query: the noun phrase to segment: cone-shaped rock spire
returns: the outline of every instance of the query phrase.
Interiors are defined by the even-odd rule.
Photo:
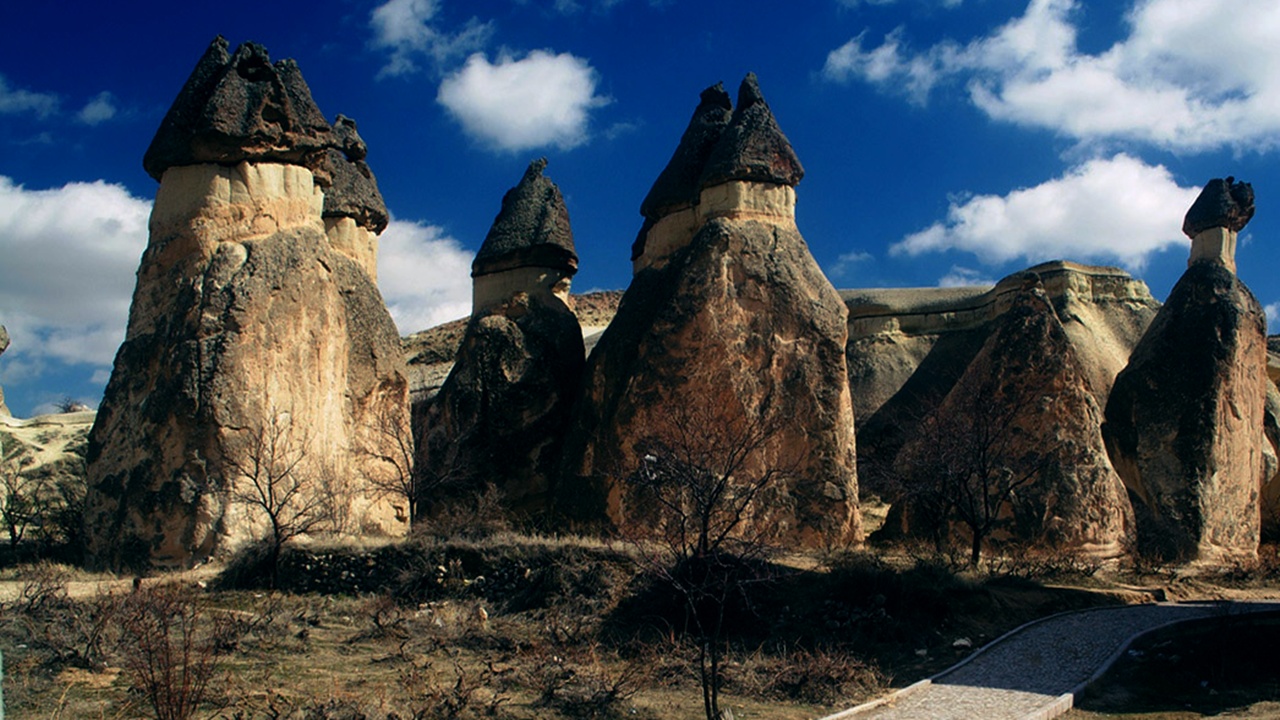
[[[294,60],[271,62],[267,49],[255,43],[244,43],[232,54],[228,54],[228,41],[220,35],[212,41],[166,115],[143,159],[144,169],[157,181],[169,167],[208,163],[228,165],[246,161],[264,161],[302,165],[311,169],[322,183],[329,181],[322,168],[325,148],[332,144],[331,127],[312,99],[311,93]]]
[[[704,188],[736,180],[772,183],[791,186],[797,185],[804,175],[804,170],[790,143],[779,127],[761,92],[755,73],[749,73],[739,88],[738,103],[731,120],[713,150],[702,175],[700,186]]]
[[[535,266],[567,270],[571,274],[576,271],[578,262],[567,210],[559,188],[542,174],[548,162],[543,158],[531,162],[520,183],[504,195],[502,206],[473,263],[472,273],[473,277],[515,268]]]
[[[700,103],[694,113],[671,159],[658,177],[641,205],[641,214],[647,219],[656,221],[673,210],[696,204],[700,190],[699,181],[712,151],[732,118],[732,103],[721,82],[702,91]]]
[[[367,154],[367,147],[358,133],[355,121],[340,114],[333,125],[333,135],[338,147],[329,149],[326,154],[326,168],[332,179],[330,187],[326,189],[323,213],[324,218],[351,217],[360,225],[376,234],[382,232],[388,224],[388,212],[372,171],[364,160]]]
[[[1217,227],[1222,227],[1239,233],[1252,217],[1255,210],[1253,189],[1249,183],[1235,182],[1232,176],[1224,179],[1216,178],[1209,181],[1188,211],[1184,219],[1183,231],[1189,237],[1194,238],[1203,231]]]

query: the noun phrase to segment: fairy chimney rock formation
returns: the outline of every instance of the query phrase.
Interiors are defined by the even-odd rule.
[[[1191,262],[1117,378],[1106,406],[1104,435],[1111,460],[1133,498],[1139,551],[1169,560],[1214,563],[1255,558],[1259,541],[1259,492],[1274,470],[1276,458],[1264,434],[1268,388],[1265,319],[1260,303],[1234,273],[1229,250],[1234,242],[1207,249],[1194,243]],[[1187,214],[1186,231],[1199,239],[1221,230],[1233,237],[1252,216],[1252,193],[1247,184],[1212,180]]]
[[[748,513],[751,528],[775,530],[783,543],[811,546],[860,539],[852,409],[844,355],[848,311],[810,253],[794,222],[794,185],[802,175],[799,162],[760,93],[754,76],[748,76],[740,90],[738,107],[724,124],[727,100],[717,86],[706,91],[676,154],[644,203],[646,235],[638,245],[637,270],[613,320],[593,350],[566,444],[556,503],[565,516],[585,523],[606,516],[611,526],[624,529],[649,523],[649,511],[628,480],[657,444],[716,463],[745,449],[747,460],[734,471],[743,478],[778,473],[767,493]],[[667,221],[690,210],[693,215],[677,221],[679,241],[663,235]],[[686,430],[684,448],[671,447]]]
[[[1250,183],[1236,182],[1230,176],[1224,179],[1215,178],[1208,182],[1185,216],[1183,227],[1184,233],[1193,240],[1188,265],[1200,262],[1212,262],[1236,272],[1235,255],[1237,235],[1254,215],[1254,194]]]
[[[633,272],[664,263],[671,254],[689,243],[695,233],[711,219],[724,217],[753,218],[793,225],[796,201],[794,188],[805,174],[799,160],[764,99],[754,74],[748,74],[739,88],[738,108],[732,109],[727,94],[719,84],[703,91],[700,103],[675,153],[640,208],[646,220],[632,251]]]
[[[569,282],[578,265],[567,210],[558,187],[542,174],[547,162],[543,159],[531,163],[519,184],[504,196],[501,208],[473,264],[475,305],[453,368],[427,410],[417,446],[419,471],[424,491],[419,503],[428,516],[450,501],[484,492],[490,482],[500,490],[504,504],[513,511],[537,515],[548,510],[548,492],[583,366],[585,354],[581,328],[568,303]]]
[[[396,534],[407,528],[393,500],[377,494],[371,483],[408,470],[377,459],[395,456],[396,435],[408,434],[407,379],[397,330],[368,271],[373,257],[353,259],[331,245],[324,224],[325,190],[342,170],[329,167],[329,151],[341,151],[347,161],[364,150],[324,120],[295,62],[271,62],[265,48],[247,42],[231,54],[221,36],[210,45],[164,119],[144,159],[145,170],[160,181],[150,223],[150,238],[139,268],[127,330],[89,440],[86,523],[89,556],[98,565],[121,568],[190,566],[264,531],[264,513],[242,499],[253,468],[297,465],[274,483],[299,485],[294,511],[305,505],[326,518],[311,528],[343,532]],[[268,439],[275,459],[262,457]]]
[[[501,209],[473,262],[473,316],[505,303],[514,293],[522,292],[548,300],[554,296],[567,306],[572,276],[577,272],[578,262],[566,207],[558,187],[542,174],[547,164],[545,158],[531,162],[520,183],[504,195]]]
[[[332,246],[349,257],[362,267],[372,280],[377,281],[377,263],[378,235],[387,227],[389,215],[372,171],[366,162],[367,146],[358,134],[355,121],[340,114],[333,125],[333,135],[337,146],[326,150],[326,169],[331,181],[324,193],[323,217],[326,233]]]

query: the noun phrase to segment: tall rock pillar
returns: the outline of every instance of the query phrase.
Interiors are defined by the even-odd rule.
[[[758,478],[773,472],[773,482],[747,512],[748,530],[767,528],[784,544],[812,546],[860,539],[852,409],[845,360],[847,308],[813,259],[795,224],[795,190],[804,170],[763,97],[753,74],[740,87],[737,108],[731,111],[723,88],[707,89],[672,159],[641,206],[646,221],[632,253],[636,272],[615,317],[593,351],[566,446],[557,503],[565,515],[587,523],[604,515],[619,530],[648,522],[651,509],[630,493],[626,477],[638,471],[654,444],[701,457],[689,461],[704,466],[732,460],[736,472]]]
[[[352,156],[351,145],[321,115],[295,62],[271,62],[266,49],[248,42],[231,54],[221,36],[209,46],[165,118],[144,158],[144,167],[160,184],[150,221],[150,238],[139,268],[128,327],[89,440],[86,527],[91,559],[99,565],[130,568],[190,566],[263,531],[264,518],[251,504],[237,502],[256,440],[275,434],[280,456],[297,462],[293,477],[300,485],[297,503],[316,506],[328,515],[320,530],[393,534],[406,530],[390,500],[377,494],[372,478],[397,471],[369,458],[394,456],[389,428],[408,427],[407,385],[398,334],[369,272],[372,257],[335,248],[325,229],[326,191],[343,169],[330,166],[330,150]]]
[[[473,263],[473,311],[452,371],[427,410],[418,443],[418,462],[421,491],[419,504],[428,516],[440,505],[485,491],[490,483],[501,492],[504,505],[515,513],[536,517],[546,514],[550,480],[556,470],[561,445],[584,363],[584,348],[581,327],[569,304],[569,287],[578,264],[568,213],[558,187],[543,175],[546,159],[531,162],[519,184],[504,195],[502,206]]]
[[[1192,238],[1191,262],[1116,380],[1106,406],[1104,436],[1111,461],[1133,499],[1139,552],[1169,560],[1212,564],[1255,557],[1259,540],[1259,492],[1274,466],[1274,457],[1263,429],[1267,393],[1265,317],[1259,302],[1234,273],[1236,235],[1254,214],[1252,187],[1229,178],[1210,180],[1187,214],[1183,231]]]

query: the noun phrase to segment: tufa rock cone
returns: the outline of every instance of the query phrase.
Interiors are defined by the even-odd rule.
[[[569,278],[577,266],[568,214],[557,186],[542,174],[546,160],[532,162],[520,183],[503,197],[502,207],[475,261],[476,304],[451,373],[427,408],[418,443],[418,466],[423,489],[419,504],[427,516],[440,511],[453,501],[470,499],[491,484],[499,490],[505,506],[517,513],[539,515],[548,511],[548,493],[581,374],[585,355],[581,328],[567,301]]]
[[[702,91],[700,101],[673,155],[654,183],[641,205],[640,212],[646,219],[656,222],[672,212],[697,204],[701,188],[700,180],[712,152],[732,117],[732,103],[722,84],[718,83]]]
[[[358,263],[375,283],[377,278],[377,236],[387,227],[389,215],[372,171],[366,161],[367,147],[358,133],[355,121],[340,114],[333,125],[333,137],[338,146],[329,148],[325,155],[325,172],[331,179],[330,185],[325,189],[322,215],[327,236],[335,248]]]
[[[244,500],[252,468],[283,463],[293,469],[276,483],[297,484],[294,505],[324,516],[307,528],[340,533],[398,534],[407,530],[405,508],[377,489],[409,469],[408,464],[388,461],[409,432],[406,373],[398,332],[365,265],[337,249],[325,233],[324,194],[313,168],[321,168],[334,133],[315,107],[293,62],[270,63],[265,49],[248,43],[229,57],[221,37],[211,45],[167,115],[147,156],[148,171],[161,179],[130,310],[128,328],[89,439],[85,528],[91,563],[114,568],[187,567],[265,533],[264,509]],[[269,463],[260,454],[267,439],[279,452]],[[346,138],[353,156],[363,155],[362,144]]]
[[[705,188],[736,180],[769,183],[794,187],[803,178],[804,170],[790,143],[779,127],[760,89],[755,73],[749,73],[740,85],[737,106],[730,121],[708,159],[700,181],[700,187]]]
[[[1218,563],[1255,558],[1259,543],[1259,492],[1274,470],[1275,458],[1264,432],[1268,389],[1265,317],[1259,302],[1233,272],[1234,265],[1205,258],[1193,262],[1181,277],[1116,380],[1107,403],[1103,431],[1111,460],[1131,495],[1136,516],[1138,551],[1167,560]],[[1240,207],[1240,186],[1213,181],[1188,214],[1187,228],[1221,229],[1234,234],[1252,212]]]

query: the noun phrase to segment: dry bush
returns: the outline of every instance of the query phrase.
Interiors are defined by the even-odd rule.
[[[484,717],[499,717],[500,707],[511,699],[499,688],[495,688],[495,671],[492,664],[480,669],[469,669],[455,660],[450,672],[440,673],[433,664],[422,668],[412,667],[401,673],[400,684],[410,698],[411,708],[409,717],[413,720],[465,720]]]
[[[988,576],[1009,577],[1033,580],[1083,579],[1095,576],[1103,568],[1103,562],[1097,558],[1088,556],[1069,548],[1053,547],[1039,547],[1015,544],[1005,547],[1004,553],[989,556],[985,562]]]
[[[555,709],[568,718],[596,720],[623,716],[622,705],[642,688],[647,678],[643,661],[622,662],[615,658],[612,664],[603,662],[598,645],[592,643],[571,653],[540,648],[523,663],[529,670],[529,685],[538,692],[537,706]]]
[[[830,649],[811,649],[798,648],[771,655],[759,650],[742,662],[733,664],[730,682],[746,694],[766,699],[826,705],[854,702],[883,692],[890,680],[877,669],[855,658],[848,653]]]
[[[186,720],[192,717],[203,700],[217,665],[218,632],[213,629],[218,621],[209,617],[191,592],[175,584],[162,584],[142,589],[126,599],[121,614],[123,664],[132,687],[145,698],[158,720]]]
[[[18,602],[14,606],[14,628],[27,644],[47,654],[47,663],[56,668],[70,666],[99,671],[103,669],[118,640],[118,622],[122,603],[119,596],[103,593],[85,602],[71,598],[67,591],[67,570],[48,563],[41,563],[33,567],[30,577],[23,584]]]

